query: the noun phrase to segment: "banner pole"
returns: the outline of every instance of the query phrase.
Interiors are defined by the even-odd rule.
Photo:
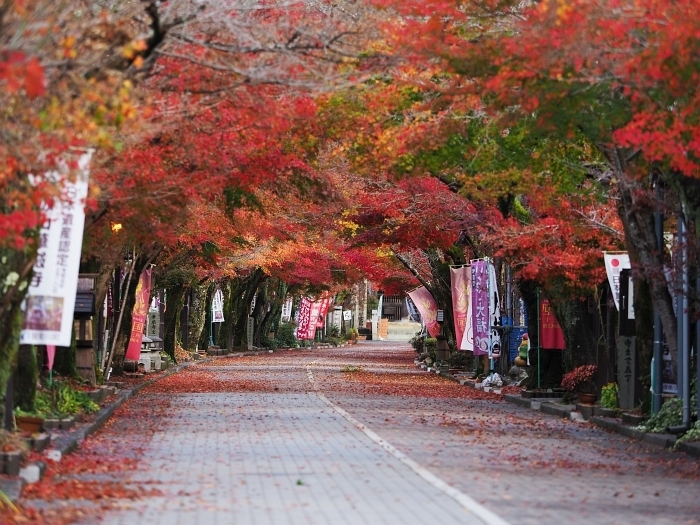
[[[537,333],[538,337],[537,352],[537,381],[538,391],[541,387],[541,379],[540,356],[541,341],[540,338],[540,291],[538,287],[536,292],[537,302]]]
[[[209,312],[210,321],[209,332],[209,346],[212,347],[214,346],[213,335],[213,305],[214,307],[213,300],[213,295],[212,297],[212,303],[211,308]]]

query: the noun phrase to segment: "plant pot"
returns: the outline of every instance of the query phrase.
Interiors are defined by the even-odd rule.
[[[29,416],[15,416],[15,421],[18,428],[22,430],[27,431],[34,433],[40,432],[42,425],[45,419],[41,417]]]
[[[578,393],[577,395],[578,401],[582,403],[591,404],[595,402],[597,398],[596,394],[588,393]]]

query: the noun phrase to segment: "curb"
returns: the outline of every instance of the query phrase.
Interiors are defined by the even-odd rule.
[[[682,442],[677,444],[677,449],[682,451],[692,456],[700,458],[700,443],[694,442]]]
[[[558,405],[553,403],[558,399],[542,398],[525,398],[512,394],[504,394],[504,400],[521,407],[579,422],[589,422],[607,431],[614,432],[627,437],[665,448],[672,448],[700,459],[700,442],[683,442],[676,444],[677,436],[670,434],[650,433],[639,430],[614,418],[599,416],[591,416],[585,420],[583,412],[575,405]],[[451,374],[440,374],[470,388],[477,388],[472,381],[455,379]],[[419,369],[432,371],[432,369],[418,362],[414,362]]]
[[[211,357],[199,360],[181,363],[169,369],[165,373],[122,392],[115,401],[99,410],[92,421],[88,424],[80,427],[67,434],[59,436],[51,440],[51,446],[44,451],[47,458],[55,462],[60,461],[62,457],[74,451],[83,440],[101,428],[114,413],[120,407],[145,387],[173,374],[177,373],[190,365],[210,361]],[[46,468],[46,463],[42,461],[34,461],[21,468],[20,476],[7,480],[0,480],[0,488],[12,502],[18,501],[25,485],[41,480]]]

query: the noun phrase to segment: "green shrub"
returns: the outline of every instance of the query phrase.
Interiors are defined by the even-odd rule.
[[[601,394],[600,405],[605,408],[610,409],[614,409],[618,407],[618,384],[613,382],[606,385],[602,387]]]
[[[73,389],[68,383],[54,381],[49,388],[38,393],[35,405],[36,413],[44,417],[60,417],[72,415],[82,412],[89,414],[99,410],[99,405],[92,401],[85,392]]]
[[[276,340],[280,347],[293,347],[299,344],[298,341],[294,335],[295,327],[295,323],[281,323],[276,333]]]
[[[690,429],[684,434],[679,438],[677,440],[674,447],[677,447],[678,443],[684,442],[695,441],[700,440],[700,421],[696,421]]]
[[[422,353],[424,350],[424,345],[425,337],[422,332],[418,332],[413,338],[411,338],[409,342],[414,349],[418,354]]]
[[[454,351],[450,357],[447,361],[449,365],[453,368],[460,368],[465,369],[472,365],[473,360],[472,355],[462,351]]]
[[[436,355],[437,339],[435,338],[427,337],[424,342],[423,351],[429,353],[431,359],[435,362],[436,360]]]

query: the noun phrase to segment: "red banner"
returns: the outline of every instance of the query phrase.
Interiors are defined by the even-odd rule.
[[[142,273],[139,280],[136,291],[135,304],[132,313],[132,328],[128,346],[125,358],[131,360],[138,361],[140,357],[142,343],[142,339],[150,302],[151,276],[151,269],[149,268]]]
[[[307,297],[303,297],[300,302],[297,322],[296,339],[313,339],[313,332],[315,329],[315,321],[313,324],[311,337],[308,337],[309,329],[311,322],[311,309],[312,303]]]
[[[473,333],[467,334],[466,341],[472,341],[471,348],[465,348],[465,341],[464,336],[466,332],[472,331],[471,320],[469,318],[471,294],[471,269],[468,265],[457,268],[450,268],[451,278],[451,290],[455,333],[458,349],[463,350],[472,350],[473,346]]]
[[[437,322],[437,306],[435,301],[431,294],[426,288],[422,286],[408,293],[409,296],[414,303],[420,314],[430,336],[435,337],[439,334],[440,328],[439,324]]]
[[[319,308],[318,320],[315,329],[322,328],[325,326],[325,321],[329,308],[332,303],[332,299],[327,291],[323,293],[322,299],[318,302],[320,303]]]
[[[540,305],[540,347],[544,349],[565,350],[565,344],[563,332],[555,317],[548,300],[542,299]]]

